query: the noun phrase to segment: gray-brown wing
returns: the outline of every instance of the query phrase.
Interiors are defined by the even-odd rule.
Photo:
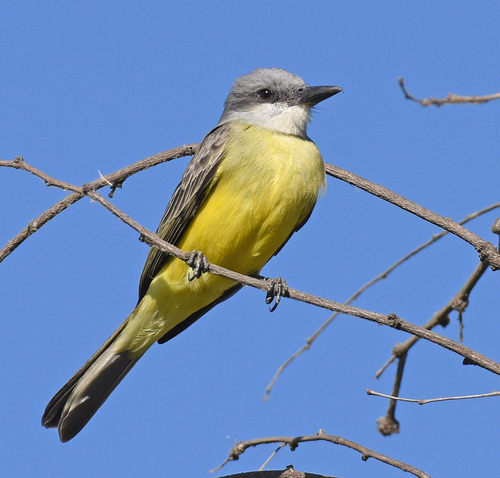
[[[224,148],[228,134],[228,125],[221,125],[212,130],[204,139],[199,148],[188,165],[180,182],[173,194],[157,229],[157,233],[161,238],[170,243],[176,245],[193,218],[209,190],[216,171],[224,156]],[[149,252],[139,283],[139,301],[144,297],[151,282],[161,269],[170,255],[152,246]]]

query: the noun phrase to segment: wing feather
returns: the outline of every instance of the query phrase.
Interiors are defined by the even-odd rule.
[[[223,158],[229,129],[227,125],[221,125],[212,130],[204,139],[199,148],[188,165],[181,180],[168,204],[157,230],[157,234],[163,239],[171,244],[176,245],[187,228],[203,201],[212,186],[212,181]],[[139,301],[144,297],[151,282],[164,265],[171,255],[152,246],[149,252],[139,283]]]

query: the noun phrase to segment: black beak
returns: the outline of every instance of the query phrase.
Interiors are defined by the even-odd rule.
[[[298,91],[298,104],[305,104],[312,107],[338,93],[344,90],[340,87],[336,86],[314,86],[310,87],[306,87]]]

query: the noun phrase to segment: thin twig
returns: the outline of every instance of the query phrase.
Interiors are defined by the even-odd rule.
[[[488,241],[486,241],[457,223],[450,218],[446,218],[435,213],[391,191],[383,186],[374,183],[341,168],[325,163],[325,170],[327,174],[337,178],[359,188],[364,190],[413,214],[457,236],[473,246],[479,254],[480,260],[488,262],[492,270],[500,269],[500,255],[496,247]]]
[[[356,300],[359,296],[376,283],[387,278],[389,274],[402,264],[421,251],[449,233],[448,231],[444,231],[433,235],[432,238],[406,255],[380,274],[358,289],[344,304],[350,304]],[[267,387],[265,391],[264,402],[268,400],[271,391],[280,376],[291,363],[306,350],[310,349],[313,343],[326,328],[340,313],[334,313],[307,339],[305,344],[285,361],[278,369]],[[487,207],[468,215],[462,220],[458,224],[462,225],[490,211],[500,207],[500,203],[496,203]],[[381,374],[390,363],[392,363],[395,357],[393,356],[386,363],[376,374]]]
[[[293,437],[274,437],[260,438],[247,441],[240,441],[230,450],[228,458],[218,467],[214,471],[218,470],[229,461],[238,460],[240,455],[244,453],[249,448],[264,444],[279,443],[283,443],[288,445],[293,452],[300,443],[316,441],[325,441],[344,446],[360,452],[364,461],[373,458],[382,462],[400,469],[421,478],[431,478],[425,472],[405,463],[374,451],[347,439],[338,436],[328,435],[322,429],[316,435]]]
[[[175,159],[180,157],[192,155],[196,150],[199,144],[192,144],[179,147],[151,156],[94,181],[83,186],[96,190],[106,186],[111,183],[116,187],[120,187],[127,178],[141,171],[161,163]],[[0,251],[0,263],[17,248],[24,241],[41,227],[67,208],[84,197],[83,191],[77,190],[81,192],[74,192],[63,199],[59,201],[36,218],[28,223],[28,225],[6,244]],[[58,186],[63,183],[66,187],[61,188],[74,190],[72,185],[51,178],[35,168],[29,165],[20,157],[16,157],[13,161],[0,160],[0,167],[8,167],[24,170],[36,175],[45,181],[48,186]]]
[[[412,399],[399,397],[399,396],[383,394],[369,389],[365,392],[369,395],[377,396],[390,399],[392,401],[400,401],[417,403],[421,405],[436,402],[471,399],[480,398],[484,398],[500,396],[500,391],[495,391],[488,393],[482,394],[478,394],[462,396],[450,397],[445,397],[429,399]]]
[[[396,419],[395,414],[396,406],[397,402],[391,400],[389,403],[388,409],[385,417],[382,417],[377,420],[377,428],[380,433],[386,436],[395,433],[399,433],[399,421]],[[407,356],[406,352],[399,357],[397,371],[393,387],[393,395],[398,396],[402,381]]]
[[[273,452],[268,458],[262,465],[259,469],[259,471],[262,471],[272,459],[282,448],[286,446],[286,443],[281,443]]]
[[[445,327],[449,322],[449,313],[458,309],[464,311],[468,301],[469,294],[487,269],[488,267],[487,263],[480,262],[468,278],[464,284],[451,300],[441,309],[434,314],[422,327],[426,329],[431,330],[438,325]],[[404,342],[396,344],[393,349],[392,355],[384,365],[376,372],[375,377],[378,379],[388,366],[398,357],[406,354],[409,350],[419,339],[418,337],[411,337]]]
[[[67,191],[68,190],[75,192],[79,192],[80,188],[77,187],[71,184],[54,178],[48,175],[42,171],[29,164],[25,162],[23,157],[17,155],[14,160],[10,161],[0,161],[0,166],[9,167],[26,171],[43,180],[47,186],[53,186]]]
[[[405,97],[410,100],[414,101],[424,106],[428,106],[432,105],[441,106],[447,104],[461,104],[465,103],[480,104],[500,98],[500,93],[482,96],[461,96],[450,92],[444,99],[439,99],[434,97],[423,99],[419,99],[410,94],[405,87],[405,83],[402,77],[398,77],[398,81]]]

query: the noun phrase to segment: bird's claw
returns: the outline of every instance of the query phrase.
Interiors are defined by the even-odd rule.
[[[186,262],[188,266],[192,267],[192,272],[188,276],[189,281],[200,278],[203,273],[207,272],[208,268],[208,261],[205,255],[200,251],[194,250],[190,255],[190,256]]]
[[[288,287],[286,281],[280,277],[271,279],[267,278],[266,279],[270,284],[266,297],[266,304],[271,304],[274,300],[275,302],[269,310],[272,312],[276,309],[280,302],[282,297],[288,296]]]

